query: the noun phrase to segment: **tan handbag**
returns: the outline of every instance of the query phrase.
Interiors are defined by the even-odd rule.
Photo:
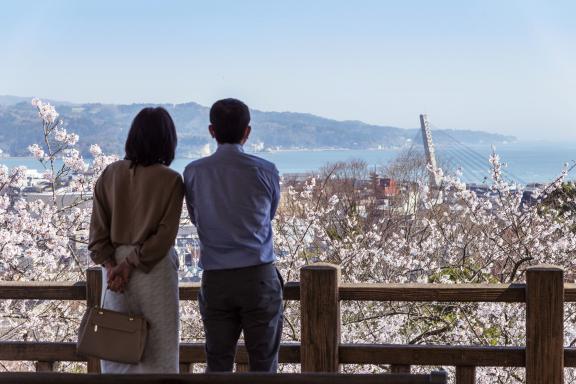
[[[146,342],[149,324],[143,317],[105,309],[95,306],[87,310],[80,325],[77,346],[77,353],[84,356],[124,363],[135,364],[141,361]]]

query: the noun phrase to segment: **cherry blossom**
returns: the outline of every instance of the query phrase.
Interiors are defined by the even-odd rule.
[[[523,282],[526,267],[540,263],[550,263],[565,267],[567,279],[573,279],[576,268],[576,212],[559,208],[576,200],[562,192],[572,167],[567,165],[552,183],[531,191],[532,202],[523,200],[523,188],[505,180],[503,164],[495,150],[485,164],[492,174],[484,192],[472,192],[461,180],[462,172],[436,169],[442,185],[432,187],[428,180],[430,169],[423,165],[416,169],[408,168],[403,160],[382,170],[398,181],[402,192],[395,196],[384,196],[365,164],[350,162],[329,165],[303,181],[282,179],[283,197],[274,222],[274,236],[278,265],[286,281],[298,281],[300,268],[312,262],[323,261],[340,265],[342,282],[412,283],[504,283]],[[25,169],[0,166],[0,279],[10,281],[82,281],[89,262],[86,249],[93,186],[101,172],[119,157],[105,154],[97,144],[90,145],[90,162],[83,158],[78,147],[78,135],[67,130],[53,106],[36,99],[32,103],[38,110],[44,142],[30,145],[29,150],[45,167],[44,177],[49,192],[39,194],[37,199],[24,198],[18,193],[27,183]],[[495,345],[525,345],[525,309],[523,305],[503,303],[443,303],[341,302],[342,342],[369,343]],[[75,341],[78,322],[84,311],[83,303],[73,302],[2,300],[0,304],[6,326],[1,331],[0,340]],[[204,337],[196,302],[186,301],[181,304],[182,342],[202,342]],[[484,368],[478,370],[478,383],[522,383],[524,378],[522,369]],[[299,302],[286,301],[283,341],[299,342],[300,338]],[[565,345],[576,345],[576,307],[566,303],[565,322]],[[375,372],[386,368],[366,365],[343,367],[346,372]],[[25,362],[3,363],[5,369],[27,369]],[[576,381],[574,370],[566,370],[566,382]],[[295,366],[285,365],[282,370],[298,370]],[[79,369],[73,364],[62,367],[68,370]]]
[[[48,193],[39,193],[35,199],[32,195],[24,196],[19,192],[28,184],[24,167],[8,168],[0,164],[0,279],[7,281],[78,281],[85,280],[84,273],[89,264],[86,250],[87,232],[91,211],[92,187],[102,170],[118,157],[96,153],[91,163],[86,163],[75,146],[79,136],[61,128],[62,122],[57,120],[58,114],[53,106],[36,99],[32,103],[38,108],[45,140],[43,144],[32,144],[28,149],[41,162],[45,169],[42,175],[49,189]],[[3,326],[0,332],[0,340],[18,340],[75,341],[78,321],[83,312],[83,303],[72,302],[3,300],[1,304]],[[27,368],[27,362],[4,363],[4,368],[18,370]],[[72,181],[65,187],[67,180]]]

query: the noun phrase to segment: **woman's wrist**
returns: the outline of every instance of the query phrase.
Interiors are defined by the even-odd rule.
[[[128,259],[126,259],[122,262],[127,266],[131,269],[129,270],[133,270],[135,269],[135,265],[131,263]]]

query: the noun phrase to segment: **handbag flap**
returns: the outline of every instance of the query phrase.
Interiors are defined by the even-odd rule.
[[[92,308],[92,316],[90,316],[90,326],[92,327],[96,326],[106,328],[127,332],[137,332],[148,325],[146,321],[142,316],[131,316],[125,313],[118,312],[99,308]]]

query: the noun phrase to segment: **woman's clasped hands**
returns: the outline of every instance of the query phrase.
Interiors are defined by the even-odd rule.
[[[134,267],[126,261],[117,264],[114,262],[110,261],[105,263],[105,267],[107,272],[107,280],[108,288],[114,292],[123,293],[125,290],[130,278],[132,272]]]

